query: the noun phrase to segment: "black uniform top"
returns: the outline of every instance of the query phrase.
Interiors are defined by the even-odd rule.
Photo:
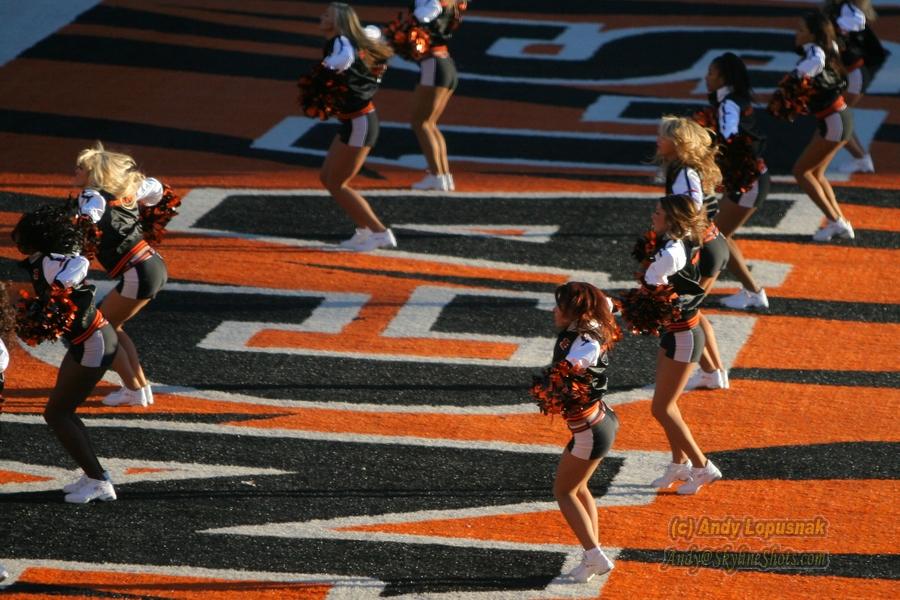
[[[91,284],[85,283],[83,278],[72,284],[70,298],[76,307],[75,318],[71,327],[70,331],[64,332],[62,337],[71,343],[91,328],[97,316],[97,310],[94,303],[95,287]],[[39,296],[49,294],[53,283],[47,281],[45,270],[48,261],[55,263],[56,271],[61,273],[66,267],[68,262],[76,259],[87,260],[77,255],[66,255],[35,253],[18,264],[27,271],[35,292]],[[53,282],[57,281],[54,276]]]
[[[847,68],[859,66],[860,61],[866,62],[866,39],[868,27],[864,13],[850,2],[844,2],[832,8],[828,15],[834,25],[836,33],[842,41],[841,61]],[[854,23],[852,27],[848,29],[841,26],[845,18]]]
[[[591,376],[590,402],[578,410],[583,410],[601,400],[608,387],[608,377],[606,373],[609,363],[608,351],[601,348],[599,356],[595,364],[585,369]],[[579,338],[583,338],[587,341],[592,341],[589,337],[576,331],[567,329],[560,332],[554,345],[552,364],[556,364],[566,359],[573,344]]]
[[[351,52],[353,57],[352,63],[346,68],[337,70],[339,72],[345,74],[348,91],[338,103],[338,112],[345,114],[354,113],[366,107],[374,96],[378,88],[379,80],[362,58],[363,52],[346,36],[335,36],[327,41],[323,48],[323,60],[337,52]]]
[[[458,25],[458,10],[448,3],[444,2],[439,2],[441,9],[440,14],[427,23],[419,21],[420,25],[427,30],[430,36],[432,46],[446,46],[451,38],[454,31]],[[410,13],[413,15],[417,7],[416,3],[411,4]]]
[[[690,196],[696,206],[705,207],[708,220],[711,224],[719,209],[717,196],[711,195],[706,197],[702,189],[702,180],[698,171],[677,161],[667,165],[665,186],[667,195],[677,194]]]
[[[716,111],[718,119],[717,134],[721,142],[726,142],[734,135],[748,136],[752,141],[753,154],[756,158],[760,158],[765,148],[766,137],[758,125],[750,98],[736,95],[728,89],[720,94],[717,90],[709,94],[709,101]],[[733,126],[730,122],[731,111],[736,109],[738,115],[737,130],[732,132]]]
[[[80,208],[83,214],[92,215],[91,208],[103,204],[102,215],[95,222],[101,234],[97,251],[97,260],[111,276],[117,276],[132,256],[146,244],[143,237],[144,232],[140,222],[139,204],[136,199],[130,207],[110,193],[102,190],[85,189],[78,198]],[[97,196],[101,197],[102,201]]]
[[[809,102],[809,109],[811,113],[816,114],[832,106],[841,96],[843,91],[847,86],[847,78],[833,69],[827,60],[825,51],[814,43],[807,43],[802,48],[802,58],[795,69],[795,73],[800,76],[809,75],[814,92]]]
[[[696,315],[706,293],[703,287],[699,283],[701,276],[699,269],[699,245],[695,245],[689,240],[672,240],[664,236],[661,240],[653,257],[654,263],[665,254],[676,255],[680,252],[684,252],[684,264],[676,270],[674,266],[667,275],[668,283],[678,295],[677,303],[682,312],[678,322],[687,321]],[[682,245],[679,251],[678,245]]]

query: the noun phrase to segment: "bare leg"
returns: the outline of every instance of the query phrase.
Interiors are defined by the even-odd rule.
[[[838,203],[832,187],[825,176],[825,171],[836,155],[839,150],[843,147],[845,143],[841,142],[829,153],[813,171],[814,175],[823,191],[828,202],[834,212],[843,218],[842,212]]]
[[[866,153],[859,140],[855,132],[854,132],[851,137],[846,146],[847,150],[856,160],[864,157]],[[845,96],[845,100],[847,104],[851,109],[859,102],[862,97],[862,94],[851,94],[847,93]]]
[[[817,171],[820,167],[824,171],[831,159],[844,142],[831,142],[824,139],[817,132],[796,162],[793,168],[793,175],[802,189],[827,217],[833,221],[841,218],[841,213],[833,207],[828,194],[822,187],[820,179],[817,175]]]
[[[658,352],[658,361],[656,373],[656,383],[651,406],[651,413],[662,426],[669,441],[672,454],[672,463],[683,463],[685,458],[690,459],[694,467],[702,467],[706,465],[706,458],[695,441],[689,428],[682,418],[677,402],[692,371],[693,364],[677,362],[665,356],[665,352],[661,347]]]
[[[443,174],[440,158],[441,143],[436,136],[436,127],[432,119],[432,115],[435,111],[437,100],[437,92],[440,88],[428,86],[417,85],[414,92],[413,101],[413,112],[411,124],[412,129],[417,138],[424,157],[427,163],[429,172],[436,175]]]
[[[706,339],[703,355],[700,362],[700,366],[704,371],[711,372],[719,369],[724,370],[724,366],[719,351],[713,327],[705,316],[701,311],[700,316],[700,325],[703,329]]]
[[[104,299],[100,307],[102,313],[116,330],[119,342],[119,348],[112,366],[119,375],[125,387],[135,390],[145,387],[149,383],[143,371],[136,348],[133,342],[123,329],[125,323],[139,313],[141,309],[149,303],[149,299],[133,299],[124,297],[114,288]]]
[[[367,201],[353,188],[349,187],[349,183],[362,167],[371,147],[353,147],[343,143],[337,136],[333,141],[320,174],[320,179],[337,202],[359,228],[368,228],[374,232],[383,232],[386,228],[376,215]]]
[[[595,501],[588,488],[587,483],[602,459],[585,460],[572,456],[569,451],[565,450],[560,460],[554,486],[554,494],[560,507],[561,512],[585,550],[589,550],[599,546],[598,534],[598,520]]]
[[[447,88],[437,88],[437,102],[432,117],[432,121],[434,125],[433,129],[439,148],[438,157],[439,155],[439,167],[443,173],[450,173],[447,147],[445,139],[442,133],[437,126],[437,123],[446,108],[453,91]]]

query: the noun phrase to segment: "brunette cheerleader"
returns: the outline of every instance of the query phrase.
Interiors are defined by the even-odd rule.
[[[794,69],[781,84],[781,96],[791,102],[798,93],[789,90],[809,86],[808,112],[814,114],[817,120],[817,130],[793,167],[793,174],[803,190],[827,217],[827,223],[812,236],[814,241],[830,241],[834,236],[853,240],[855,234],[851,224],[843,215],[832,188],[826,177],[826,170],[836,154],[847,142],[852,132],[852,116],[842,95],[847,83],[844,69],[839,56],[833,26],[822,12],[807,12],[800,21],[795,40],[802,57]],[[770,110],[777,116],[783,116],[783,111],[778,108],[779,101],[777,93],[770,104]]]
[[[111,278],[118,278],[118,285],[103,298],[101,306],[104,315],[116,330],[122,350],[112,367],[122,379],[122,387],[104,398],[103,403],[110,406],[127,405],[149,405],[153,403],[152,388],[142,368],[135,345],[123,328],[125,323],[137,315],[162,288],[168,279],[165,261],[144,239],[145,233],[140,221],[140,206],[154,206],[164,198],[164,187],[158,180],[144,176],[138,169],[133,158],[125,154],[107,151],[99,141],[93,148],[85,149],[78,155],[75,170],[75,185],[84,188],[78,198],[80,212],[97,226],[100,235],[96,258]]]
[[[666,175],[666,193],[686,195],[691,199],[697,211],[705,214],[710,223],[718,210],[718,203],[712,194],[721,180],[721,174],[715,161],[716,150],[710,139],[709,131],[691,119],[671,116],[664,116],[661,121],[657,142],[657,153],[655,160],[664,167]],[[699,367],[688,382],[686,389],[705,388],[729,388],[727,372],[720,356],[713,327],[705,316],[698,312],[700,326],[704,333],[705,341]],[[703,243],[699,250],[699,282],[705,292],[709,291],[728,262],[729,254],[727,241],[714,224],[708,224],[703,236]]]
[[[886,54],[869,26],[877,16],[870,0],[827,0],[822,8],[834,26],[841,50],[841,59],[847,73],[848,85],[845,97],[848,106],[852,108],[859,102],[871,81],[875,72],[885,60]],[[875,171],[871,155],[864,150],[855,132],[848,141],[846,148],[853,158],[838,167],[839,172],[852,173],[856,172],[871,173]]]
[[[532,392],[544,414],[562,414],[572,436],[561,457],[554,484],[554,493],[562,513],[584,549],[582,561],[569,575],[575,580],[585,582],[612,569],[614,564],[599,547],[599,528],[596,502],[588,486],[589,480],[612,445],[619,423],[616,413],[601,400],[607,388],[608,351],[622,335],[611,312],[612,303],[599,289],[587,283],[570,282],[558,287],[555,292],[554,323],[560,331],[553,349],[552,364],[545,377],[535,381]],[[552,381],[563,381],[562,386],[554,385]]]
[[[330,4],[320,18],[320,29],[328,38],[324,48],[322,66],[335,73],[344,74],[347,89],[339,101],[337,116],[341,123],[340,133],[333,139],[320,172],[320,180],[335,200],[356,224],[356,233],[340,245],[353,251],[369,251],[378,248],[396,247],[397,243],[392,231],[384,225],[361,194],[349,185],[362,167],[371,149],[375,145],[379,131],[379,120],[372,100],[378,88],[385,63],[393,53],[389,45],[379,38],[367,35],[353,9],[348,4],[335,2]]]
[[[82,233],[75,224],[74,215],[64,206],[44,206],[23,216],[12,232],[12,238],[21,253],[28,256],[21,264],[27,272],[37,297],[21,301],[17,324],[19,337],[31,344],[62,337],[68,349],[59,368],[56,382],[44,411],[44,418],[65,449],[83,471],[83,475],[75,482],[64,487],[65,501],[71,503],[87,503],[93,500],[115,501],[116,494],[111,481],[98,460],[84,423],[76,416],[75,411],[87,398],[117,356],[118,340],[115,330],[94,303],[94,286],[84,283],[90,262],[78,253],[83,242]]]
[[[671,286],[678,297],[680,316],[666,326],[660,342],[651,412],[663,428],[670,444],[672,459],[664,474],[652,482],[653,487],[667,488],[679,480],[687,481],[676,490],[680,494],[694,494],[703,486],[720,479],[722,475],[718,468],[703,454],[683,418],[677,405],[677,401],[685,387],[694,363],[699,361],[704,345],[704,331],[699,325],[698,308],[705,295],[705,289],[701,287],[697,256],[706,225],[702,212],[698,211],[688,195],[669,195],[660,199],[652,216],[652,229],[659,241],[643,276],[644,281],[650,286]]]
[[[426,55],[419,60],[420,78],[414,92],[412,126],[428,166],[428,171],[424,178],[412,185],[412,189],[425,190],[454,191],[455,185],[449,166],[446,142],[437,124],[458,84],[458,78],[455,63],[448,50],[448,43],[460,21],[460,14],[467,4],[465,0],[416,0],[410,10],[416,21],[427,30],[430,37],[430,46]]]
[[[740,281],[742,288],[736,294],[722,298],[720,303],[731,308],[742,309],[753,307],[768,308],[769,304],[765,289],[757,284],[748,267],[742,253],[733,238],[734,233],[753,215],[767,196],[770,185],[770,176],[762,156],[766,138],[758,129],[754,115],[752,90],[746,65],[736,54],[729,52],[715,58],[709,66],[705,81],[713,111],[714,123],[719,150],[717,162],[722,172],[724,193],[714,222],[726,239],[729,250],[728,270]]]

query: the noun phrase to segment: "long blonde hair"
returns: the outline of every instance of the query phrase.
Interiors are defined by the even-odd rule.
[[[338,34],[350,38],[357,47],[365,52],[362,58],[370,68],[377,64],[385,62],[394,54],[392,47],[382,39],[373,40],[366,35],[354,9],[345,3],[337,2],[331,2],[330,7],[333,11],[333,19],[334,27]]]
[[[674,145],[678,163],[696,170],[700,176],[704,195],[711,195],[722,180],[722,175],[716,163],[717,148],[710,130],[703,127],[692,119],[670,115],[664,115],[661,120],[658,131],[659,136],[671,140]],[[657,152],[653,162],[663,165],[666,169],[670,166],[669,162]]]
[[[97,141],[93,147],[82,150],[78,155],[75,163],[87,173],[87,187],[105,191],[120,199],[125,200],[124,204],[130,208],[134,205],[134,198],[141,184],[145,178],[144,174],[138,170],[135,160],[129,155],[106,150],[101,142]]]

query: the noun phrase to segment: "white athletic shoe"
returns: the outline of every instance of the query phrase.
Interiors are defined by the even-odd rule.
[[[742,287],[738,292],[732,295],[721,298],[719,302],[724,306],[735,309],[744,309],[755,307],[769,309],[769,302],[764,288],[760,288],[759,292],[754,293]]]
[[[710,484],[722,478],[722,472],[713,464],[711,460],[707,459],[707,463],[705,467],[691,469],[691,477],[689,481],[678,488],[677,493],[681,495],[691,495],[696,493],[702,486]]]
[[[1,583],[6,580],[9,576],[9,574],[5,567],[1,564],[0,565],[0,583]]]
[[[148,385],[144,386],[141,390],[143,394],[144,400],[144,406],[154,405],[154,399],[151,385],[148,382]]]
[[[846,239],[855,239],[855,233],[852,226],[848,220],[842,218],[835,222],[835,230],[834,235]]]
[[[81,487],[89,481],[92,481],[86,474],[82,474],[78,479],[70,483],[63,486],[62,491],[67,494],[77,491]],[[111,481],[108,471],[104,471],[104,477],[106,481]]]
[[[651,486],[662,489],[670,487],[677,480],[688,481],[691,477],[692,462],[688,460],[684,463],[669,463],[665,472],[662,476],[654,480],[651,484]]]
[[[451,173],[447,173],[442,176],[445,180],[447,189],[447,191],[455,191],[455,184],[453,176]]]
[[[589,582],[594,576],[606,574],[614,568],[614,563],[600,550],[597,556],[589,557],[586,551],[580,564],[570,571],[567,576],[579,582],[584,583]]]
[[[351,249],[361,252],[365,252],[373,250],[377,248],[393,248],[397,246],[397,241],[391,229],[387,229],[383,232],[372,232],[369,236]]]
[[[372,231],[367,228],[356,228],[354,235],[350,238],[339,243],[339,246],[350,249],[354,249],[371,235]]]
[[[442,175],[435,175],[427,172],[425,176],[422,180],[412,184],[411,188],[415,190],[428,191],[450,191],[448,179]]]
[[[96,480],[88,478],[86,482],[78,489],[70,493],[65,496],[65,503],[86,504],[93,500],[108,501],[113,501],[117,499],[116,493],[111,481],[107,480]]]
[[[699,389],[697,388],[708,389],[728,389],[729,385],[726,373],[724,369],[718,369],[711,372],[704,371],[699,365],[698,367],[689,379],[685,387],[686,390]]]
[[[125,405],[142,406],[147,406],[146,401],[142,389],[131,390],[124,386],[107,395],[102,401],[103,404],[109,406],[121,406]]]
[[[865,173],[874,173],[875,171],[873,162],[870,154],[867,154],[862,157],[857,159],[852,159],[839,166],[837,170],[842,173],[854,173],[858,172]]]

